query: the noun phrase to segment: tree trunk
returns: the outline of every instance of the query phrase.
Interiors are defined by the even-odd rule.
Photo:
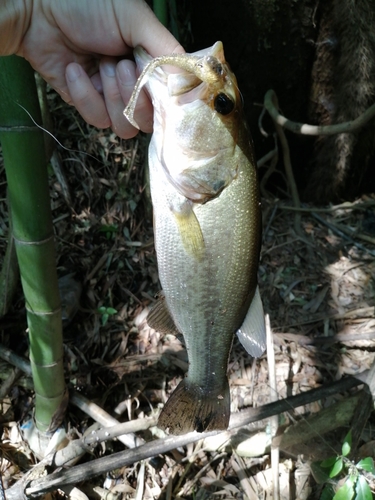
[[[353,120],[374,103],[375,91],[375,4],[373,0],[325,0],[322,4],[319,36],[316,45],[316,56],[312,73],[311,100],[310,115],[312,120],[325,125]],[[354,133],[319,138],[315,144],[315,150],[311,167],[311,174],[306,192],[308,198],[322,202],[336,201],[345,198],[357,196],[367,184],[364,180],[371,170],[374,177],[375,127],[374,119]]]

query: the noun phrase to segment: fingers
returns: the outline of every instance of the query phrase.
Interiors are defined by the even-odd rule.
[[[138,129],[133,127],[124,116],[123,111],[131,96],[137,79],[135,62],[128,60],[121,60],[118,64],[115,58],[106,57],[101,60],[100,67],[100,73],[104,99],[107,111],[111,121],[111,127],[116,134],[123,138],[129,138],[133,137],[138,133]],[[153,109],[150,101],[145,92],[141,92],[137,102],[135,114],[135,119],[140,129],[144,132],[151,132],[153,127],[152,121],[153,117]]]
[[[109,117],[110,117],[112,130],[119,136],[125,138],[129,138],[135,136],[139,131],[133,128],[122,113],[125,106],[122,98],[116,76],[116,61],[112,58],[106,57],[108,58],[103,58],[100,64],[100,74],[104,100]]]
[[[81,66],[75,63],[69,64],[66,69],[66,79],[70,96],[70,104],[74,105],[83,118],[90,124],[100,128],[111,127],[116,134],[123,138],[132,138],[139,132],[126,119],[123,113],[125,106],[129,100],[137,80],[135,63],[124,59],[117,64],[115,58],[105,57],[100,64],[100,71],[89,78]],[[142,91],[137,102],[135,118],[141,130],[145,132],[152,132],[152,106],[146,94]]]
[[[71,100],[70,103],[74,105],[83,118],[90,124],[100,128],[105,128],[110,127],[111,123],[103,98],[96,89],[88,76],[79,64],[75,63],[71,63],[67,65],[65,74]]]

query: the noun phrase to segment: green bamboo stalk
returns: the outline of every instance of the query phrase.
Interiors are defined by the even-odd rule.
[[[16,292],[19,279],[19,271],[18,264],[13,236],[13,230],[11,222],[11,218],[9,215],[9,227],[7,247],[0,273],[0,318],[4,316],[8,311],[11,305],[14,296]],[[10,206],[8,202],[8,209],[10,213]]]
[[[56,258],[43,134],[20,105],[26,109],[37,123],[41,123],[41,117],[33,70],[25,60],[16,56],[0,57],[0,86],[2,93],[0,101],[0,136],[7,179],[14,238],[26,304],[30,346],[30,357],[35,393],[35,423],[40,432],[53,431],[59,424],[55,417],[63,401],[65,389],[63,370],[63,351],[61,309],[56,268]]]
[[[155,14],[158,19],[164,26],[168,26],[168,9],[167,0],[154,0],[153,5],[153,9]]]

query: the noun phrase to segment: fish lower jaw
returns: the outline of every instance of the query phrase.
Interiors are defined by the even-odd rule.
[[[230,398],[229,385],[227,381],[222,391],[218,394],[209,393],[199,385],[190,383],[188,378],[184,378],[174,391],[166,403],[159,417],[158,426],[173,435],[179,435],[194,431],[200,432],[218,430],[226,430],[229,424],[230,410]]]

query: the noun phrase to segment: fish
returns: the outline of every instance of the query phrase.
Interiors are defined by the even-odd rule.
[[[149,147],[150,188],[153,208],[155,247],[162,292],[146,318],[149,326],[163,333],[182,334],[188,354],[188,373],[169,397],[159,416],[158,426],[175,436],[194,430],[198,432],[226,429],[229,424],[231,399],[227,373],[229,357],[235,333],[249,354],[254,357],[262,356],[266,345],[264,314],[257,279],[261,242],[261,208],[256,166],[250,133],[244,116],[242,99],[235,76],[225,59],[222,42],[216,42],[212,47],[190,54],[171,54],[153,58],[140,46],[133,51],[137,66],[142,70],[124,114],[135,127],[139,128],[134,118],[134,111],[139,94],[144,85],[151,98],[154,109],[153,133]],[[178,68],[175,73],[168,71],[168,66]]]

